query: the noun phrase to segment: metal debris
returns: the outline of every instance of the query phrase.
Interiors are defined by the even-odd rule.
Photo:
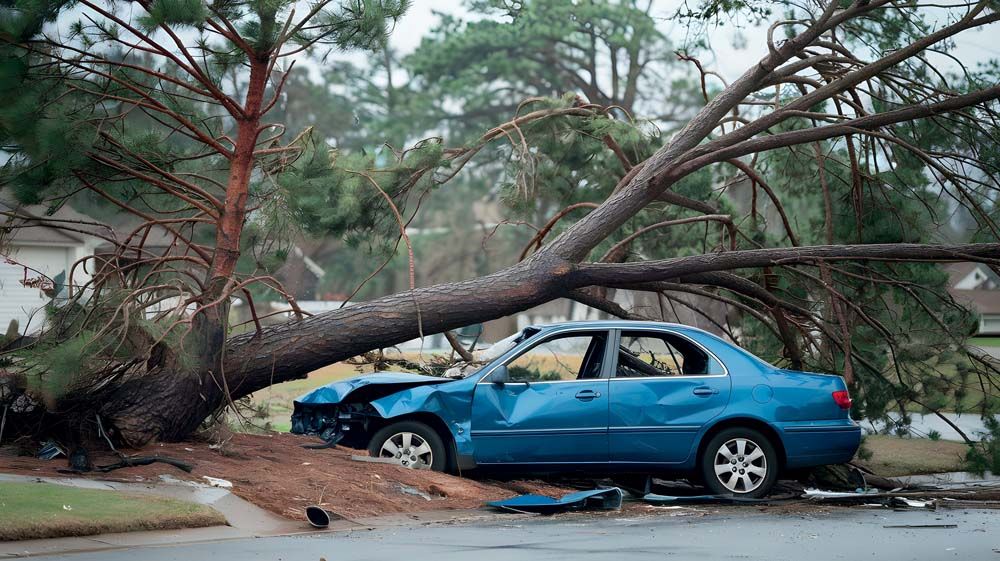
[[[354,461],[370,463],[377,463],[393,465],[399,466],[399,462],[394,458],[386,458],[366,456],[356,455],[351,455],[350,459]]]
[[[63,448],[53,441],[50,440],[45,442],[36,455],[39,459],[50,460],[60,456],[65,456],[66,454]]]
[[[617,487],[612,488],[588,490],[568,494],[558,499],[546,496],[530,494],[522,495],[508,499],[488,502],[487,505],[508,512],[544,514],[548,515],[575,510],[620,510],[624,495],[623,491]]]

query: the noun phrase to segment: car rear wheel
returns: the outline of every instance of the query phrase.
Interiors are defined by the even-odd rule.
[[[413,469],[428,469],[436,471],[446,471],[446,448],[441,438],[434,429],[427,425],[416,421],[404,421],[389,425],[377,431],[370,441],[368,449],[370,456],[392,460],[402,466]]]
[[[755,430],[743,428],[729,428],[720,432],[711,439],[705,448],[700,462],[702,475],[707,486],[716,494],[729,494],[742,497],[759,498],[767,495],[777,481],[778,469],[778,461],[774,446],[767,437]]]

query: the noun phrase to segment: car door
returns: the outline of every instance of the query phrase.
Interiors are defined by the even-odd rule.
[[[723,364],[704,347],[685,336],[675,332],[654,330],[622,330],[617,335],[614,370],[609,385],[609,456],[612,463],[671,464],[682,463],[687,459],[698,431],[712,419],[722,413],[728,403],[731,388],[730,379]]]
[[[606,361],[611,345],[610,330],[578,330],[539,337],[538,342],[529,342],[524,350],[508,360],[485,379],[478,383],[474,391],[471,428],[477,464],[555,464],[606,463],[608,459],[608,379],[610,364]]]

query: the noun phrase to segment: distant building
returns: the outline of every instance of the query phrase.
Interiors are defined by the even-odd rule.
[[[977,312],[980,317],[980,323],[977,335],[1000,335],[1000,277],[988,266],[978,263],[956,263],[947,266],[947,270],[950,276],[949,283],[949,292],[957,302],[964,305]]]

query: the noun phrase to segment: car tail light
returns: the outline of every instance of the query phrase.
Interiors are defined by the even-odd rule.
[[[841,390],[832,392],[832,396],[836,404],[842,409],[846,410],[850,409],[852,405],[852,401],[849,394],[848,390]]]

